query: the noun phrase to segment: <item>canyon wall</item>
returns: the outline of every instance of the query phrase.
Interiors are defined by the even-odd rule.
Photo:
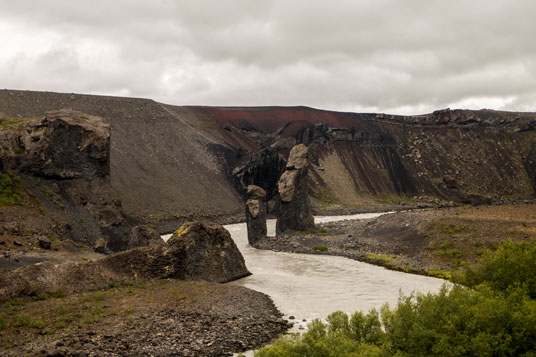
[[[145,99],[3,90],[0,94],[0,117],[11,118],[41,117],[46,111],[65,108],[103,117],[111,124],[110,165],[111,183],[127,214],[155,221],[161,230],[173,230],[176,219],[243,215],[243,196],[247,185],[254,184],[263,187],[270,199],[290,148],[297,143],[303,143],[310,147],[310,190],[314,205],[335,204],[365,208],[371,202],[380,203],[399,198],[410,200],[421,199],[474,203],[487,203],[534,199],[536,187],[536,114],[492,111],[444,110],[425,115],[403,116],[333,112],[303,107],[263,107],[257,108],[172,106]]]

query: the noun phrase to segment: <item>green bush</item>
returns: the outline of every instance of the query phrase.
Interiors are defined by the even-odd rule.
[[[458,282],[471,287],[475,287],[481,284],[485,284],[494,290],[500,292],[507,293],[512,289],[518,287],[523,287],[532,299],[536,299],[536,241],[528,242],[515,243],[511,241],[504,241],[498,246],[496,250],[490,250],[484,251],[479,265],[474,268],[467,268],[464,275]]]
[[[0,173],[0,206],[19,204],[23,203],[22,202],[22,198],[16,191],[17,186],[20,182],[20,178],[9,172],[4,173]]]
[[[328,247],[323,245],[316,245],[312,247],[313,250],[318,251],[327,251],[328,249]]]
[[[512,290],[508,296],[495,294],[491,289],[481,288],[477,291],[458,286],[450,288],[444,286],[438,294],[402,296],[396,308],[391,310],[385,305],[379,313],[373,309],[366,315],[359,312],[353,314],[350,319],[344,312],[336,312],[327,317],[327,324],[315,319],[309,326],[309,331],[302,335],[292,335],[276,341],[273,345],[265,347],[257,352],[255,356],[436,356],[507,356],[528,354],[536,352],[536,301],[529,299],[522,290]]]

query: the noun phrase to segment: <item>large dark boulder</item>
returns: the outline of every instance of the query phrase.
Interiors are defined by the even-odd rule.
[[[300,144],[293,147],[290,153],[285,172],[281,176],[278,182],[278,188],[280,200],[280,204],[279,211],[277,215],[276,233],[281,233],[288,229],[293,230],[307,231],[314,228],[314,219],[312,215],[308,192],[308,184],[307,180],[308,168],[308,148],[304,144]]]
[[[266,192],[261,187],[253,185],[249,185],[247,189],[246,214],[247,231],[248,237],[248,242],[252,245],[262,237],[267,235],[266,218]]]
[[[51,262],[39,263],[11,271],[0,271],[0,301],[21,295],[29,295],[41,292],[53,293],[60,288],[68,292],[84,291],[105,288],[111,281],[122,282],[170,278],[174,279],[216,282],[228,282],[251,274],[247,269],[243,258],[227,230],[218,225],[210,226],[197,222],[182,225],[165,244],[137,248],[116,254],[91,262],[55,264]]]
[[[23,125],[21,130],[13,130],[5,135],[1,141],[4,148],[2,156],[4,166],[11,169],[49,178],[67,179],[105,177],[109,174],[110,136],[110,124],[100,117],[90,115],[67,109],[47,111],[43,118],[30,120]]]

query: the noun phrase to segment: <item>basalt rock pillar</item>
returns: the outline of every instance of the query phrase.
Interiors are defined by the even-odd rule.
[[[266,205],[265,201],[266,197],[266,193],[260,186],[250,185],[247,188],[246,215],[248,242],[253,245],[259,239],[267,234],[266,221]]]
[[[280,203],[276,226],[276,234],[281,233],[288,229],[293,230],[307,231],[314,228],[314,219],[312,215],[308,192],[308,184],[307,180],[308,168],[308,147],[303,144],[300,144],[293,147],[290,152],[285,171],[280,178],[278,184]]]

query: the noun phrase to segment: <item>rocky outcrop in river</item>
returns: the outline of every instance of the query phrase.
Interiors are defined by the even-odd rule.
[[[309,199],[308,188],[308,148],[304,144],[300,144],[293,147],[290,152],[288,161],[286,166],[286,170],[281,176],[278,182],[278,189],[280,201],[280,206],[277,214],[276,233],[281,233],[288,229],[299,231],[306,231],[314,227],[314,219],[312,215]]]
[[[248,237],[248,242],[253,245],[259,239],[267,234],[266,219],[266,192],[260,187],[253,185],[249,185],[247,189],[246,214],[247,231]]]

